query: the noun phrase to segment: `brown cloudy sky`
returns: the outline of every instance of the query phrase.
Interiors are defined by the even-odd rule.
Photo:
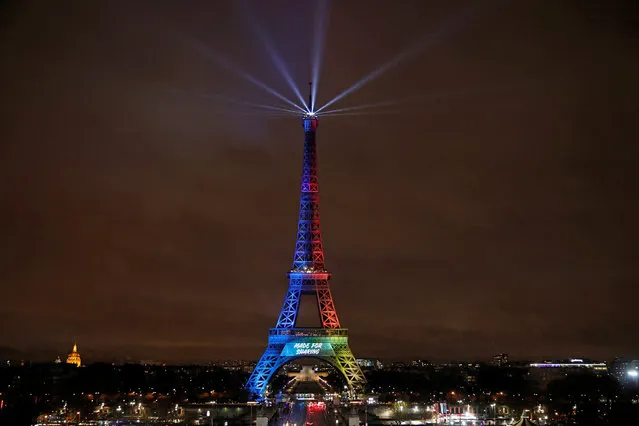
[[[638,154],[637,105],[639,65],[638,36],[631,18],[638,15],[630,2],[536,1],[451,2],[351,0],[332,4],[319,91],[320,105],[418,40],[433,40],[429,46],[334,106],[340,107],[417,97],[417,101],[388,108],[392,114],[325,117],[318,132],[324,242],[338,311],[356,353],[363,356],[441,358],[487,356],[500,351],[519,356],[590,356],[639,355],[636,333],[637,279]],[[265,345],[268,327],[274,326],[285,292],[294,243],[303,133],[298,119],[243,114],[247,108],[234,106],[231,111],[207,93],[278,106],[278,100],[216,64],[189,40],[197,40],[293,99],[253,31],[248,14],[232,2],[5,1],[0,22],[0,191],[2,195],[0,253],[0,345],[37,356],[66,351],[75,337],[90,359],[127,356],[189,361],[231,357],[256,358]],[[309,78],[313,5],[305,1],[249,2],[251,13],[265,27],[302,89]]]

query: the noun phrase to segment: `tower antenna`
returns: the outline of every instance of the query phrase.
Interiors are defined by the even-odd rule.
[[[312,91],[313,81],[309,82],[309,97],[308,108],[310,113],[313,113],[313,100]]]

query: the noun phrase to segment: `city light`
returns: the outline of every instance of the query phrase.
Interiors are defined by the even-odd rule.
[[[606,363],[585,363],[573,362],[572,359],[570,363],[533,363],[529,364],[530,367],[537,368],[555,368],[578,367],[598,369],[606,369]]]
[[[627,375],[634,378],[639,377],[639,371],[635,369],[636,370],[629,370],[627,373]]]

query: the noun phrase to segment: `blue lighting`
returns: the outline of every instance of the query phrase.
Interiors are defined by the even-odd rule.
[[[281,57],[273,45],[269,37],[264,29],[259,23],[251,11],[252,9],[242,2],[244,11],[250,16],[252,23],[252,27],[256,32],[258,37],[266,49],[270,58],[288,85],[300,101],[302,106],[304,107],[304,111],[309,111],[310,106],[306,105],[305,101]]]
[[[186,40],[198,51],[228,71],[240,76],[254,85],[283,101],[302,112],[307,112],[306,109],[291,101],[275,90],[265,84],[250,74],[244,71],[225,57],[215,52],[199,40],[186,37],[180,37]]]
[[[256,108],[289,113],[293,114],[297,114],[298,112],[294,110],[270,105],[253,103],[234,99],[223,96],[212,94],[200,94],[199,96],[206,99],[218,100],[223,102]]]

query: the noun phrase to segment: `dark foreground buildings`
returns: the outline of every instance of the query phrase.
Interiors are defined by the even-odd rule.
[[[614,369],[596,369],[583,366],[535,367],[528,363],[512,363],[502,366],[479,363],[432,364],[426,361],[395,363],[374,361],[361,363],[369,382],[368,392],[361,402],[367,407],[361,414],[370,425],[399,421],[425,422],[435,419],[485,419],[498,418],[503,420],[516,419],[524,413],[546,424],[633,425],[639,417],[639,387],[634,380],[618,380]],[[196,415],[226,418],[227,426],[248,424],[257,413],[247,404],[248,395],[243,386],[253,366],[249,363],[231,362],[200,366],[129,365],[93,364],[79,368],[71,364],[47,364],[11,363],[4,361],[0,370],[0,425],[33,424],[38,415],[64,413],[72,419],[112,419],[124,416],[135,419],[194,420]],[[338,395],[345,380],[332,369],[324,366],[322,376]],[[273,389],[285,389],[291,377],[287,373],[299,367],[293,364],[279,371],[271,383]],[[632,379],[633,363],[626,363],[625,378]],[[546,371],[540,376],[539,369],[552,369],[554,377],[550,378]]]

